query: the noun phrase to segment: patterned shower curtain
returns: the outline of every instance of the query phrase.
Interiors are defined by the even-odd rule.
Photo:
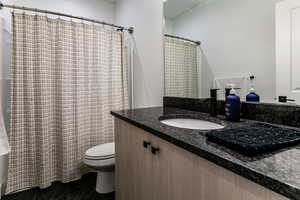
[[[199,88],[198,85],[198,77],[199,79],[197,63],[198,62],[197,55],[197,45],[193,44],[192,43],[166,37],[165,38],[165,96],[186,97],[199,97],[198,92]]]
[[[11,132],[9,140],[11,145],[11,153],[9,159],[9,168],[7,193],[37,186],[43,188],[50,186],[52,181],[59,181],[66,182],[80,178],[82,174],[86,172],[82,161],[86,150],[95,145],[113,141],[113,121],[109,111],[128,108],[127,73],[122,64],[122,33],[114,30],[90,24],[79,23],[60,19],[55,19],[44,16],[21,14],[13,14],[12,21],[13,34],[12,49],[12,59]]]

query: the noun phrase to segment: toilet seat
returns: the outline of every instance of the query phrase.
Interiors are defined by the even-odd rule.
[[[105,160],[109,159],[114,158],[114,155],[102,156],[96,156],[98,157],[94,156],[96,157],[91,156],[87,156],[86,154],[85,159],[92,160]]]
[[[101,144],[93,147],[87,150],[85,154],[84,163],[91,168],[95,169],[96,170],[102,169],[106,170],[109,169],[113,169],[115,162],[114,154],[115,152],[115,143],[107,143],[105,144]]]
[[[89,167],[92,169],[96,170],[105,169],[106,172],[108,168],[109,169],[113,169],[114,167],[115,162],[115,158],[111,158],[103,160],[98,160],[84,159],[84,163]]]
[[[105,144],[101,144],[93,147],[87,150],[85,154],[85,159],[90,160],[105,160],[114,158],[115,150],[115,143],[107,143]]]

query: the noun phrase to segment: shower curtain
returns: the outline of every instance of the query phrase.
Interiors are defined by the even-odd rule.
[[[197,45],[192,43],[170,38],[165,37],[165,96],[186,97],[199,97],[198,77],[199,77],[198,71],[198,67],[197,62],[198,62],[197,55]]]
[[[7,193],[37,186],[43,188],[50,186],[53,181],[68,182],[80,178],[86,170],[82,161],[86,150],[95,145],[113,141],[113,121],[110,111],[128,108],[127,71],[123,66],[122,51],[122,33],[114,30],[94,25],[35,15],[19,14],[14,13],[12,19],[13,39],[12,43],[13,49],[12,57],[11,132],[9,140],[11,145],[11,153],[9,159],[9,168]]]

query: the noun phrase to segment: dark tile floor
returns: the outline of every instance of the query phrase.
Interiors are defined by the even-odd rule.
[[[4,196],[2,200],[114,200],[115,198],[113,193],[104,195],[97,194],[95,190],[96,178],[96,173],[90,173],[83,176],[81,180],[76,181],[65,184],[58,182],[53,183],[51,187],[44,189],[32,189],[10,195]]]

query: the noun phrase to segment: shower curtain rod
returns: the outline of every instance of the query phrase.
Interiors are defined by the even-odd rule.
[[[167,37],[183,40],[188,41],[196,44],[197,45],[201,45],[201,42],[200,41],[196,41],[181,37],[173,35],[167,34],[164,35]]]
[[[34,8],[30,8],[21,6],[12,5],[4,4],[1,2],[0,3],[0,9],[5,8],[3,7],[7,8],[23,10],[42,13],[48,14],[61,16],[78,19],[81,20],[87,21],[104,25],[114,27],[121,31],[126,30],[131,34],[134,32],[134,28],[132,27],[127,28],[122,26],[117,25],[93,19],[76,16],[73,16],[73,15],[56,12]]]

